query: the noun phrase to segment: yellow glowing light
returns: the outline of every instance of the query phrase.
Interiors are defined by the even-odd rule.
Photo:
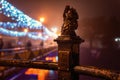
[[[26,75],[30,75],[33,74],[38,76],[37,80],[45,80],[46,76],[47,75],[51,72],[49,70],[45,70],[39,69],[30,68],[26,70],[28,71],[25,72]],[[49,60],[53,62],[57,62],[56,57],[52,56],[54,57],[46,57],[45,60],[48,60],[49,62]]]
[[[28,32],[28,29],[24,29],[24,32]]]
[[[56,57],[46,57],[45,60],[48,61],[57,62]]]
[[[40,21],[42,24],[45,20],[45,18],[43,17],[42,18],[41,16]]]
[[[35,74],[33,75],[38,75],[38,79],[36,80],[45,80],[46,75],[50,72],[48,70],[44,70],[40,69],[29,68],[25,73],[26,75]]]

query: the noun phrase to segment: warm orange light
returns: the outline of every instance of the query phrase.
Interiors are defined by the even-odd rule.
[[[45,20],[45,18],[43,17],[42,18],[41,16],[40,21],[42,24]]]
[[[30,68],[24,73],[27,75],[29,75],[34,74],[38,76],[38,79],[36,80],[45,80],[46,76],[47,74],[48,76],[49,70],[45,70],[39,69]],[[53,62],[57,62],[56,57],[46,57],[45,60],[48,60],[49,62],[49,60]]]
[[[46,75],[50,72],[48,70],[44,70],[40,69],[29,68],[25,73],[27,75],[33,74],[38,75],[38,79],[36,80],[45,80]]]
[[[45,60],[48,61],[57,62],[56,57],[46,57]]]
[[[24,29],[24,32],[28,32],[28,29]]]
[[[53,61],[53,62],[57,62],[56,58],[54,56]]]

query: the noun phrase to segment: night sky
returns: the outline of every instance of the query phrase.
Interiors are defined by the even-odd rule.
[[[26,14],[33,18],[37,20],[39,20],[40,17],[45,17],[45,21],[44,25],[45,23],[48,27],[57,26],[61,26],[62,24],[63,19],[62,19],[63,17],[62,16],[64,9],[66,5],[70,5],[76,9],[79,15],[79,19],[82,19],[88,17],[106,16],[112,16],[110,15],[120,16],[120,6],[119,8],[120,1],[118,0],[8,0],[8,1],[22,11]]]

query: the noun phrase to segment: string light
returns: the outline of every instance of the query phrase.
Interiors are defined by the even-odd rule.
[[[47,40],[49,38],[47,37],[37,36],[39,35],[35,33],[37,32],[26,32],[28,33],[24,32],[21,32],[9,30],[2,28],[0,28],[0,33],[10,36],[19,37],[28,36],[29,38],[36,39]]]
[[[0,2],[2,7],[1,7],[0,11],[5,15],[8,17],[11,17],[11,19],[16,21],[21,25],[23,25],[30,28],[31,29],[41,29],[42,24],[38,21],[33,19],[26,15],[21,11],[17,9],[17,8],[13,6],[8,2],[5,0],[3,0]]]
[[[0,22],[0,28],[1,26],[0,31],[0,33],[11,36],[21,37],[22,36],[28,36],[29,38],[36,39],[40,39],[45,40],[49,37],[46,37],[46,38],[42,36],[38,36],[38,33],[34,32],[30,33],[32,32],[28,32],[27,35],[25,32],[21,32],[9,30],[7,30],[7,28],[11,28],[12,29],[21,27],[22,28],[36,29],[40,29],[38,30],[42,29],[43,26],[44,34],[45,35],[51,36],[54,34],[50,31],[38,21],[34,19],[33,19],[26,15],[21,11],[16,8],[17,7],[12,6],[12,4],[11,4],[5,0],[0,0],[0,13],[2,13],[6,16],[11,18],[12,20],[16,21],[16,23],[14,22]]]

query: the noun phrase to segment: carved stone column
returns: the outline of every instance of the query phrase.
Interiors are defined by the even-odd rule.
[[[55,41],[57,42],[58,46],[58,58],[59,56],[58,63],[58,80],[79,80],[79,75],[76,75],[73,70],[73,67],[77,66],[78,64],[79,66],[79,51],[80,53],[79,49],[79,45],[83,40],[78,36],[70,37],[72,36],[59,36]]]
[[[76,75],[76,74],[73,70],[74,67],[78,65],[79,65],[79,46],[82,41],[83,43],[83,40],[78,36],[76,36],[75,30],[77,29],[78,25],[77,21],[78,17],[78,15],[75,9],[70,7],[69,4],[67,7],[66,5],[63,15],[63,22],[64,20],[61,30],[61,36],[58,37],[55,41],[57,42],[58,46],[58,80],[79,80],[79,75]]]

